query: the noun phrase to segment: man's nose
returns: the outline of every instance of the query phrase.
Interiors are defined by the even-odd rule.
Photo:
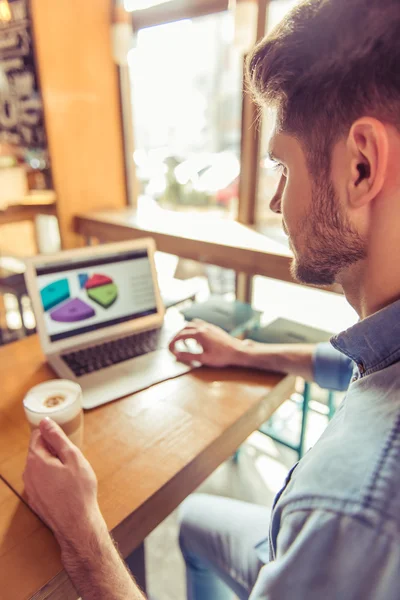
[[[270,210],[277,214],[281,214],[281,197],[279,192],[277,191],[274,195],[270,202]]]
[[[274,213],[281,214],[281,201],[286,182],[286,176],[282,175],[279,182],[276,192],[272,198],[270,204],[270,208]]]

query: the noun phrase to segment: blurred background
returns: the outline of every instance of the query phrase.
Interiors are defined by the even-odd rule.
[[[25,257],[92,244],[153,235],[159,248],[156,259],[162,295],[167,306],[182,306],[216,296],[224,300],[245,302],[261,313],[261,326],[281,318],[335,333],[353,324],[358,318],[337,286],[322,290],[297,284],[290,274],[291,252],[281,226],[281,216],[270,212],[269,205],[280,175],[266,153],[272,124],[268,110],[258,111],[246,89],[243,66],[252,46],[283,19],[298,0],[59,0],[0,0],[0,346],[35,333],[35,320],[24,281]],[[257,431],[244,446],[239,461],[224,463],[203,486],[201,490],[270,506],[289,468],[298,457],[297,442],[303,426],[304,384],[300,381],[295,394],[284,403],[274,417],[274,430],[291,443],[292,449]],[[159,600],[184,600],[184,567],[177,546],[177,520],[175,512],[146,539],[150,596]],[[313,385],[303,451],[316,441],[328,422],[327,392]],[[335,406],[342,400],[342,394],[335,395]]]

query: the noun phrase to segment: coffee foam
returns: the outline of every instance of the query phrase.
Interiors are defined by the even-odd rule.
[[[37,426],[43,418],[48,417],[54,419],[57,423],[61,425],[75,418],[81,409],[81,389],[79,385],[73,382],[66,380],[56,380],[43,383],[31,389],[25,397],[23,402],[27,418],[32,425]]]

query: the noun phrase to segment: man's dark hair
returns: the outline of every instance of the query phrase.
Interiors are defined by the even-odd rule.
[[[311,171],[317,174],[329,168],[331,151],[334,142],[347,132],[354,121],[361,116],[372,116],[400,128],[400,0],[306,0],[290,12],[271,34],[257,45],[247,62],[247,73],[251,89],[258,103],[272,105],[278,109],[279,126],[284,131],[296,136],[303,143]]]

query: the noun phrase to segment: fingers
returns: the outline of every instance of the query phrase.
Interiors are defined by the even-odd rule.
[[[31,435],[29,447],[29,452],[34,454],[46,460],[51,459],[56,457],[55,453],[46,444],[39,429],[34,429]]]
[[[32,433],[29,448],[26,465],[23,474],[23,479],[28,500],[31,508],[37,512],[33,504],[34,503],[36,483],[37,478],[43,466],[54,468],[55,467],[62,467],[60,460],[51,452],[43,438],[39,429],[35,429]]]
[[[198,333],[199,333],[199,328],[195,326],[190,325],[188,326],[187,326],[181,330],[175,335],[173,339],[174,339],[182,334],[190,334],[194,335]]]
[[[185,328],[172,339],[169,345],[169,349],[172,353],[176,354],[175,347],[176,342],[181,341],[179,340],[193,339],[198,342],[200,341],[201,333],[197,329],[191,328]]]
[[[68,457],[74,447],[60,426],[47,417],[40,422],[40,432],[43,439],[54,455],[60,459],[63,463],[67,462]]]
[[[31,434],[29,447],[30,449],[34,449],[40,440],[41,436],[40,430],[38,429],[34,429]]]
[[[175,354],[176,358],[178,361],[188,365],[192,365],[194,363],[202,364],[202,354],[196,354],[188,352],[178,352],[176,353]]]
[[[191,324],[193,324],[198,327],[200,327],[204,330],[209,331],[215,330],[224,331],[220,326],[216,325],[213,324],[198,318],[196,318],[191,321]]]

